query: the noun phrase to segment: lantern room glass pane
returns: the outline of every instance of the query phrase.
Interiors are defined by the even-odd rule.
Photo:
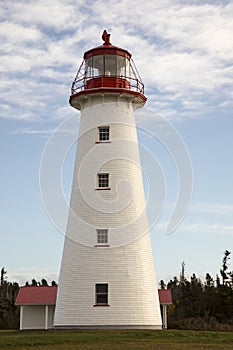
[[[131,74],[130,73],[130,62],[126,57],[125,62],[125,67],[126,71],[125,75],[126,77],[130,78]]]
[[[117,56],[115,55],[105,55],[105,76],[117,76]]]
[[[87,79],[93,78],[92,77],[92,57],[88,58],[85,62],[85,72]]]
[[[104,74],[104,55],[96,55],[98,56],[93,56],[93,69],[92,73],[93,75],[91,76],[95,77],[100,76]]]
[[[85,73],[86,77],[88,80],[96,77],[102,76],[125,77],[130,77],[130,63],[129,59],[123,56],[106,54],[107,55],[99,55],[93,56],[85,60]]]
[[[121,77],[125,77],[126,75],[126,58],[122,56],[117,56],[117,75]]]
[[[99,55],[88,58],[85,62],[85,72],[87,79],[89,79],[100,76],[104,74],[104,55]]]

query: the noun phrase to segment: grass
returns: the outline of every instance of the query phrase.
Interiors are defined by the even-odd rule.
[[[128,349],[133,350],[205,350],[233,349],[233,332],[212,332],[171,330],[157,331],[144,330],[132,331],[89,331],[85,330],[79,331],[72,331],[51,330],[47,331],[0,331],[0,350],[27,350],[31,349],[36,350],[114,350],[124,350]]]

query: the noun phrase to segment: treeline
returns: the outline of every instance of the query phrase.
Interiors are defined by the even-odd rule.
[[[49,285],[46,279],[42,279],[41,281],[37,281],[34,279],[32,279],[30,284],[28,281],[25,284],[25,286],[47,286]],[[52,281],[51,284],[51,286],[57,286],[57,283],[54,281]]]
[[[17,282],[7,282],[7,278],[6,276],[7,272],[4,267],[1,269],[0,294],[0,329],[14,329],[19,327],[19,311],[18,307],[15,306],[15,301],[19,288],[19,286]]]
[[[182,262],[181,271],[179,278],[175,277],[166,284],[162,281],[160,281],[160,287],[170,289],[172,294],[173,303],[169,309],[168,314],[168,324],[169,328],[207,330],[233,330],[233,271],[229,271],[229,262],[231,253],[226,249],[222,262],[222,266],[220,270],[220,275],[217,275],[215,279],[207,272],[204,281],[202,281],[194,274],[188,279],[185,275],[185,264]]]
[[[1,269],[0,292],[0,329],[19,329],[19,307],[15,306],[15,300],[18,293],[19,288],[19,284],[16,282],[8,282],[7,277],[7,272],[4,267]],[[27,286],[31,286],[48,285],[47,280],[43,279],[41,281],[37,281],[33,278],[29,284],[28,280],[25,284]],[[51,285],[56,285],[56,281],[52,281]]]

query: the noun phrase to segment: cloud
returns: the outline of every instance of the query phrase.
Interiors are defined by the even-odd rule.
[[[48,130],[50,129],[41,130],[43,129],[37,130],[36,130],[28,128],[19,128],[14,130],[10,133],[13,134],[25,134],[32,135],[36,134],[41,135],[51,135],[54,131],[54,129]]]
[[[105,1],[101,0],[93,2],[81,0],[74,2],[70,0],[51,2],[44,0],[35,1],[3,2],[0,30],[1,45],[2,99],[0,103],[4,108],[0,111],[2,118],[33,120],[50,119],[55,120],[61,117],[57,111],[66,107],[71,83],[81,62],[84,51],[101,43],[101,33],[105,26],[112,34],[112,43],[124,47],[133,53],[134,59],[146,86],[146,93],[149,98],[148,105],[164,116],[171,119],[202,115],[210,108],[220,109],[231,108],[233,77],[232,59],[233,55],[233,4],[226,2],[183,2],[179,0],[173,1],[153,2],[136,0],[132,3],[123,0],[117,1],[109,0],[107,7]],[[108,10],[114,7],[114,11]]]
[[[196,222],[184,223],[182,223],[179,227],[173,234],[177,234],[184,233],[188,235],[199,234],[203,235],[207,234],[216,235],[229,235],[233,236],[233,225],[228,225],[221,223],[210,223],[202,221],[201,222],[200,219]],[[167,222],[161,222],[155,226],[156,231],[159,231],[166,232],[166,230]]]
[[[221,203],[214,203],[208,202],[202,203],[204,202],[198,203],[196,203],[194,202],[191,207],[190,210],[194,212],[203,213],[207,213],[215,215],[217,214],[222,215],[228,215],[232,216],[233,210],[233,205],[229,204]]]
[[[192,233],[211,234],[225,235],[229,235],[233,236],[233,225],[227,225],[216,223],[211,224],[209,223],[204,223],[203,222],[199,223],[187,224],[181,226],[179,229],[179,232],[188,233],[186,234]]]
[[[190,206],[188,213],[185,218],[181,224],[176,230],[173,234],[178,234],[183,233],[189,235],[201,234],[202,235],[208,234],[217,235],[224,235],[226,236],[233,235],[233,219],[232,221],[233,206],[232,204],[216,202],[197,202],[193,201]],[[163,213],[161,218],[155,226],[156,231],[160,231],[166,234],[166,230],[170,214],[173,207],[172,203],[168,201],[165,205],[165,209]]]
[[[40,282],[43,278],[44,280],[45,278],[50,286],[52,281],[58,282],[58,272],[54,271],[48,271],[48,267],[43,270],[42,270],[37,267],[31,268],[30,269],[28,265],[24,270],[14,269],[14,273],[11,273],[11,271],[8,271],[8,281],[13,281],[19,283],[20,286],[23,286],[28,281],[30,284],[32,279],[36,279],[37,282]]]
[[[0,37],[7,39],[7,42],[10,43],[25,42],[29,42],[36,41],[41,39],[41,33],[38,29],[34,28],[29,28],[25,26],[23,26],[19,24],[7,21],[5,21],[0,23]]]
[[[2,7],[9,20],[15,22],[19,21],[27,25],[31,25],[32,24],[45,27],[50,28],[61,31],[62,30],[66,30],[72,28],[75,24],[77,20],[77,15],[80,14],[79,12],[75,13],[75,8],[72,1],[68,1],[56,0],[56,3],[46,0],[33,1],[29,1],[21,0],[22,1],[12,2],[10,5],[5,3]],[[76,5],[81,6],[85,1],[79,0]],[[80,15],[79,21],[82,22],[82,18]],[[85,14],[83,17],[85,18]]]

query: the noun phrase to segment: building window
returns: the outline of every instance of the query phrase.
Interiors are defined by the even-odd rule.
[[[108,242],[108,229],[97,229],[97,243],[100,244],[107,244]]]
[[[108,305],[108,284],[97,284],[95,285],[96,289],[96,305]]]
[[[102,126],[104,127],[99,127],[99,141],[108,141],[109,139],[109,127],[107,126]]]
[[[101,188],[108,188],[109,186],[109,174],[105,173],[100,173],[102,174],[98,174],[98,187]]]

